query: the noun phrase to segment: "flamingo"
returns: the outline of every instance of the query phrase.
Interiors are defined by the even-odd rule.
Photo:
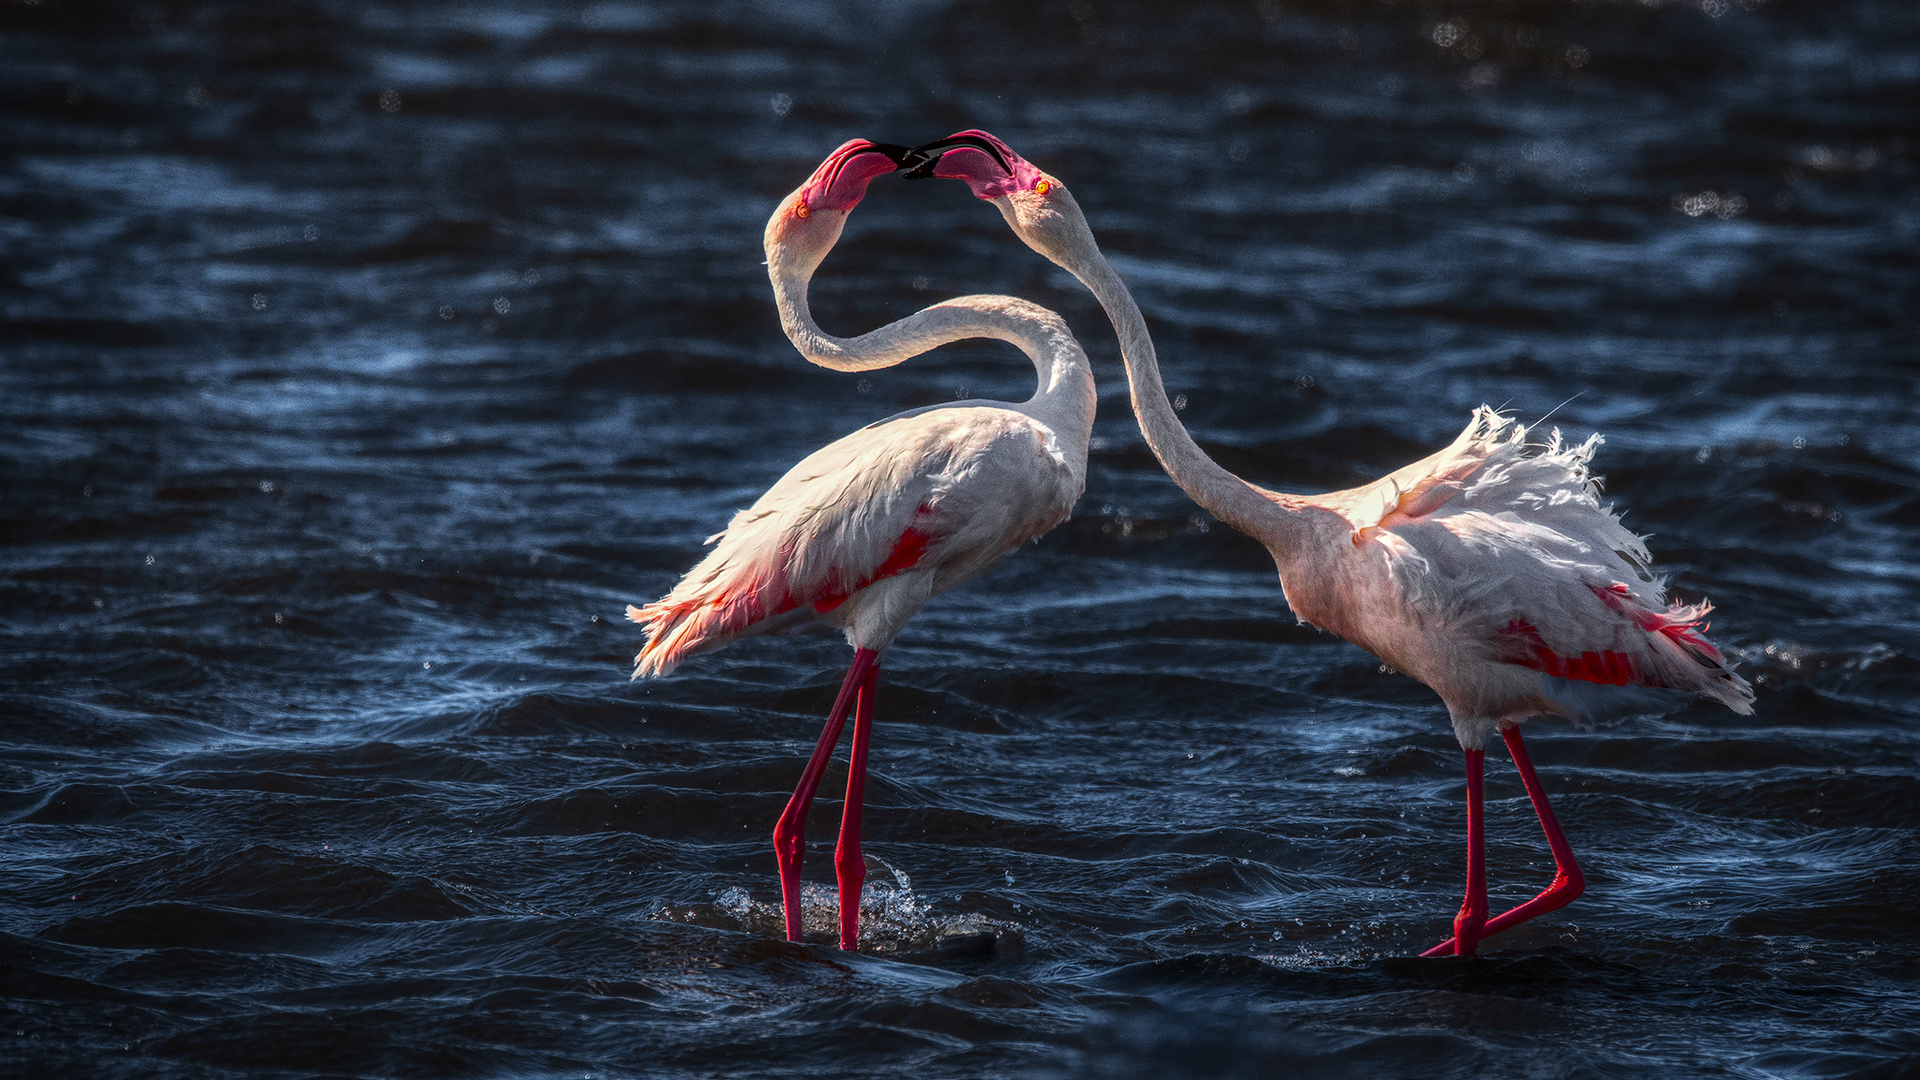
[[[1667,710],[1698,696],[1750,715],[1753,693],[1704,635],[1709,604],[1668,604],[1644,542],[1599,503],[1588,465],[1601,437],[1568,446],[1556,430],[1544,444],[1528,443],[1526,427],[1482,406],[1452,443],[1438,452],[1358,488],[1315,495],[1282,494],[1247,482],[1213,462],[1192,439],[1169,404],[1145,321],[1120,276],[1104,258],[1070,190],[986,132],[971,129],[917,148],[908,176],[960,178],[979,198],[992,202],[1023,242],[1079,279],[1100,301],[1118,335],[1138,422],[1152,452],[1179,486],[1212,515],[1265,544],[1276,564],[1287,603],[1301,621],[1337,634],[1432,688],[1445,704],[1466,759],[1467,885],[1451,937],[1421,954],[1471,956],[1482,939],[1575,900],[1585,881],[1526,751],[1518,725],[1532,716],[1558,716],[1587,721]],[[1483,769],[1486,748],[1496,730],[1505,741],[1557,864],[1553,881],[1533,899],[1489,918],[1484,864]]]
[[[634,678],[666,676],[686,657],[747,635],[838,627],[856,651],[822,733],[773,834],[788,940],[800,941],[803,927],[800,888],[805,819],[850,707],[854,717],[847,792],[836,855],[841,949],[855,950],[864,865],[859,838],[879,655],[929,599],[986,570],[1004,555],[1065,521],[1083,489],[1096,396],[1087,356],[1058,314],[1005,295],[950,299],[857,338],[837,338],[820,331],[807,305],[807,285],[874,177],[896,170],[905,149],[855,139],[838,148],[773,212],[763,243],[784,331],[807,360],[839,371],[863,371],[894,365],[947,342],[984,336],[1013,343],[1034,362],[1040,382],[1035,395],[1023,403],[970,400],[902,412],[857,430],[804,458],[709,542],[715,547],[660,601],[626,610],[629,618],[646,626],[646,643],[635,659]]]

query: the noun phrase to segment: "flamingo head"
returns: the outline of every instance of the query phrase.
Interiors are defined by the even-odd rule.
[[[825,159],[806,182],[785,198],[769,220],[766,236],[770,257],[776,245],[805,248],[823,255],[837,240],[849,213],[861,201],[872,178],[900,169],[908,152],[904,147],[856,139],[844,143]]]
[[[1068,269],[1074,249],[1098,250],[1074,198],[1059,180],[1037,168],[993,135],[976,129],[964,131],[912,149],[906,160],[908,179],[935,177],[964,180],[976,197],[993,203],[1021,239],[1038,252]]]

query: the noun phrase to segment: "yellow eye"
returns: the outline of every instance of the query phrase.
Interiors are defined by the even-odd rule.
[[[797,217],[804,218],[810,216],[810,209],[805,201],[801,201],[796,204],[794,213]]]
[[[1034,190],[1038,193],[1044,195],[1050,190],[1051,186],[1050,182],[1045,179],[1040,179],[1035,183]]]

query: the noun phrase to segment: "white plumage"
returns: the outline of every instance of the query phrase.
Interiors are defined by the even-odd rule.
[[[749,634],[786,632],[820,624],[843,627],[855,648],[884,649],[926,600],[987,569],[1004,554],[1065,521],[1084,486],[1084,439],[1077,455],[1068,455],[1056,430],[1013,407],[979,404],[906,412],[857,431],[804,458],[749,508],[736,514],[711,551],[667,596],[650,605],[628,608],[629,617],[648,626],[648,644],[636,659],[635,677],[666,675],[686,656]]]
[[[1555,431],[1546,444],[1528,444],[1526,427],[1483,407],[1449,447],[1363,487],[1299,500],[1330,510],[1337,519],[1314,518],[1315,540],[1276,554],[1289,601],[1299,618],[1354,641],[1437,690],[1448,705],[1463,746],[1483,749],[1498,722],[1554,714],[1589,721],[1656,708],[1661,703],[1636,690],[1659,689],[1709,696],[1742,713],[1750,712],[1751,689],[1725,667],[1721,654],[1697,632],[1709,605],[1668,605],[1644,543],[1601,503],[1587,464],[1601,440],[1597,435],[1576,446],[1565,445]],[[1590,689],[1568,691],[1570,681]]]

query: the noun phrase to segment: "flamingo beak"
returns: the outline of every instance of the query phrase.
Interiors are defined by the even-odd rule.
[[[934,169],[947,151],[963,147],[976,149],[988,154],[1004,171],[1012,172],[999,148],[987,140],[972,135],[956,135],[926,143],[911,149],[901,164],[906,179],[923,179],[935,177]]]
[[[838,181],[841,173],[853,159],[866,154],[878,154],[894,165],[895,169],[905,168],[912,153],[910,149],[900,145],[867,142],[865,145],[856,147],[842,157],[826,178],[826,183],[830,186]]]
[[[845,143],[826,159],[796,194],[803,208],[847,211],[859,203],[866,193],[868,183],[874,178],[900,169],[910,150],[900,145],[872,143],[861,138]],[[871,157],[880,157],[882,161],[874,162]]]
[[[921,147],[910,149],[901,164],[903,179],[914,180],[933,178],[932,170],[937,163],[940,153],[928,153]]]
[[[874,143],[864,149],[862,153],[880,153],[890,161],[898,168],[906,168],[918,162],[912,158],[913,151],[907,147],[894,144]]]

